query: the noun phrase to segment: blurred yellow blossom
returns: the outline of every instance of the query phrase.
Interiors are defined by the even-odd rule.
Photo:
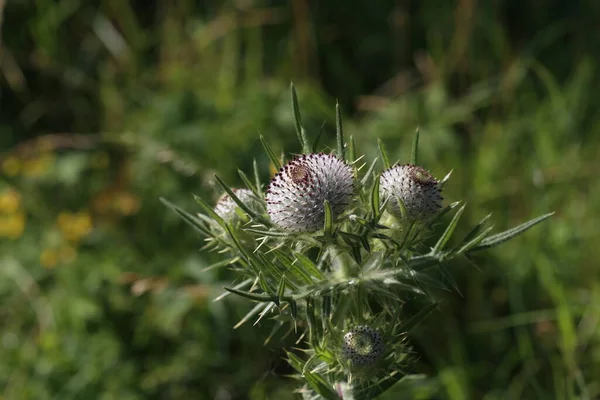
[[[54,268],[57,264],[59,260],[59,255],[57,251],[53,249],[44,249],[40,256],[40,264],[44,267],[49,269]]]
[[[0,237],[5,237],[11,239],[17,239],[22,236],[25,228],[25,222],[26,218],[24,212],[16,212],[10,214],[0,215]]]
[[[15,176],[19,174],[21,170],[21,161],[15,156],[7,156],[2,162],[2,170],[5,175],[10,176]]]
[[[15,213],[19,209],[21,197],[19,193],[15,189],[9,188],[0,193],[0,213],[8,213],[6,214]]]
[[[139,208],[140,204],[140,200],[135,194],[127,192],[119,192],[115,197],[115,205],[117,209],[121,214],[126,215],[131,215],[137,212]]]
[[[92,231],[92,218],[88,212],[83,211],[83,212],[72,213],[68,212],[61,212],[58,217],[57,222],[59,229],[64,237],[69,241],[76,242],[87,236]]]
[[[35,157],[27,159],[23,163],[23,174],[28,177],[38,177],[44,175],[48,170],[50,166],[54,163],[55,157],[53,153],[45,152]]]
[[[71,262],[75,260],[77,256],[77,252],[75,248],[71,246],[67,245],[63,245],[59,250],[59,254],[61,262],[66,263],[67,263]]]

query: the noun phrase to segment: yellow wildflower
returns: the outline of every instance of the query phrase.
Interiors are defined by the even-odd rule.
[[[15,156],[7,156],[2,162],[2,170],[5,175],[10,176],[15,176],[19,174],[21,170],[22,164],[21,166],[21,161]]]
[[[20,203],[21,198],[19,193],[15,190],[10,188],[0,193],[0,212],[9,213],[7,214],[14,213],[19,209]]]
[[[55,250],[51,249],[46,249],[41,253],[40,258],[40,264],[44,267],[50,269],[54,268],[57,264],[59,260],[59,256],[57,252]]]

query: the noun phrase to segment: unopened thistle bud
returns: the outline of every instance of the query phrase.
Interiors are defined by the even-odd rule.
[[[442,205],[441,189],[438,185],[438,182],[431,173],[419,166],[408,164],[393,167],[386,170],[381,174],[380,185],[380,197],[382,200],[388,200],[387,209],[391,214],[397,217],[405,217],[412,219],[419,217],[427,217],[432,215],[438,211]],[[398,199],[402,201],[406,213],[404,214],[401,204],[399,204]]]
[[[354,328],[344,335],[343,343],[341,351],[342,358],[348,361],[354,366],[371,366],[378,362],[384,354],[385,346],[382,335],[377,330],[365,325],[354,326]]]
[[[296,158],[288,162],[274,177],[269,184],[266,197],[267,211],[272,221],[281,229],[293,232],[313,232],[323,227],[325,218],[324,201],[328,201],[334,218],[340,215],[350,203],[354,192],[354,183],[352,171],[348,165],[333,155],[319,154],[308,154]]]
[[[226,221],[231,222],[236,216],[236,209],[239,208],[233,199],[225,192],[219,199],[216,204],[214,209],[215,213]],[[246,205],[253,207],[257,202],[254,197],[252,191],[247,189],[233,189],[234,194]]]

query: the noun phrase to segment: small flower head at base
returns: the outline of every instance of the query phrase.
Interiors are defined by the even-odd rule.
[[[365,325],[358,325],[344,335],[341,353],[341,357],[355,367],[373,366],[381,359],[385,351],[385,346],[382,335],[377,330]]]
[[[395,166],[386,170],[381,174],[380,183],[380,196],[383,201],[387,199],[387,209],[389,213],[397,217],[405,217],[409,219],[414,219],[420,217],[426,218],[436,213],[442,206],[443,199],[441,195],[441,190],[438,180],[429,172],[422,167],[410,164]],[[399,198],[403,204],[399,204]]]
[[[354,191],[354,181],[351,168],[344,162],[332,155],[320,154],[307,154],[296,158],[288,162],[274,177],[269,184],[266,197],[267,211],[273,223],[283,230],[294,232],[314,232],[323,227],[325,216],[324,203],[326,199],[331,207],[333,219],[338,217],[351,202]]]
[[[236,211],[240,208],[235,201],[225,192],[219,199],[214,208],[215,213],[227,222],[232,222],[236,219],[238,215]],[[245,189],[233,189],[234,194],[246,205],[254,209],[258,202],[257,202],[251,190]]]

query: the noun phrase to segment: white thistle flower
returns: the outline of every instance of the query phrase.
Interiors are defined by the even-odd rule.
[[[334,219],[340,215],[350,203],[354,192],[354,184],[353,175],[350,167],[335,156],[320,153],[303,155],[288,162],[274,177],[269,184],[266,197],[267,211],[272,221],[281,229],[294,232],[313,232],[323,227],[325,218],[324,205],[325,200],[329,201]]]
[[[410,219],[420,217],[426,217],[435,213],[441,208],[442,204],[441,188],[438,186],[438,182],[433,175],[422,167],[410,164],[394,166],[386,170],[381,174],[380,185],[380,197],[383,202],[388,198],[387,209],[393,216],[402,217],[403,213],[401,206],[398,201],[398,198],[402,200],[406,211],[406,217]]]
[[[214,208],[215,213],[220,216],[224,220],[230,222],[236,218],[236,210],[238,206],[235,202],[227,193],[223,193],[217,202]],[[245,205],[252,206],[256,201],[251,190],[245,189],[233,189],[234,194],[241,200]]]
[[[377,330],[365,325],[356,326],[344,335],[341,353],[342,358],[350,362],[354,366],[370,366],[375,364],[384,355],[385,346],[382,335]]]

